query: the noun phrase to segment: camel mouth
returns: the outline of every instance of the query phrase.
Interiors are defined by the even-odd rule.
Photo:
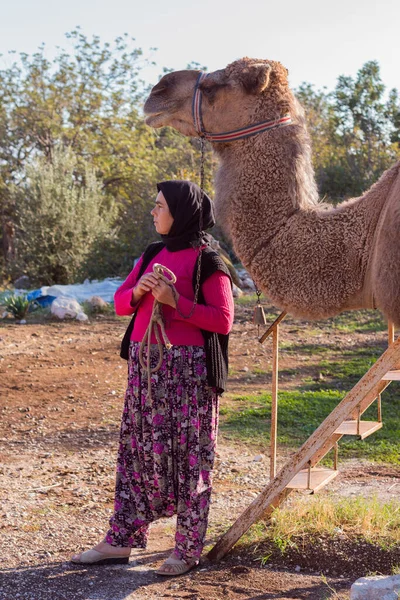
[[[152,113],[154,114],[147,115],[145,118],[145,124],[154,128],[161,127],[163,126],[164,117],[163,113]]]

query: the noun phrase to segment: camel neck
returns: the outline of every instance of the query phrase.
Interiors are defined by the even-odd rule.
[[[216,204],[218,221],[227,228],[245,262],[251,260],[256,240],[258,245],[267,244],[295,213],[316,207],[318,196],[311,161],[309,144],[302,144],[299,138],[303,135],[308,143],[307,132],[302,133],[300,125],[294,125],[279,131],[263,133],[254,138],[231,144],[226,147],[216,150],[220,157],[220,167],[216,179]]]

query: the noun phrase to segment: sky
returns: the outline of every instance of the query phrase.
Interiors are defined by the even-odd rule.
[[[288,0],[281,2],[266,0],[199,0],[63,0],[0,0],[0,54],[0,69],[10,64],[9,50],[33,53],[41,43],[45,43],[47,56],[52,59],[57,47],[70,48],[64,34],[79,25],[86,36],[97,35],[107,42],[126,32],[136,39],[136,46],[143,48],[144,55],[156,61],[158,67],[145,69],[142,74],[147,83],[156,83],[164,66],[175,70],[185,68],[189,62],[195,61],[213,71],[243,56],[278,60],[288,68],[290,84],[296,88],[304,81],[315,85],[317,89],[333,90],[339,75],[355,76],[364,63],[375,59],[380,63],[382,80],[388,89],[400,87],[398,60],[400,56],[400,2],[396,0],[301,0]]]

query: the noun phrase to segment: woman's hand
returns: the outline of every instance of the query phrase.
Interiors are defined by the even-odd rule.
[[[172,287],[164,282],[163,280],[159,279],[156,285],[152,289],[152,294],[155,299],[159,302],[163,304],[167,304],[173,308],[176,308],[176,303],[178,299],[178,295],[175,296],[173,292]]]
[[[146,293],[152,291],[159,281],[159,276],[153,272],[149,272],[151,273],[144,274],[139,280],[135,287],[133,288],[132,293],[131,304],[133,305],[137,303]]]

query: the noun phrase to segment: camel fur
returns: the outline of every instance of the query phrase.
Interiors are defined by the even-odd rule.
[[[258,285],[279,308],[299,317],[314,319],[333,316],[345,310],[378,307],[396,326],[400,325],[400,162],[393,166],[361,197],[349,200],[335,207],[319,203],[311,159],[311,147],[303,110],[288,85],[287,71],[279,62],[243,58],[209,75],[201,84],[203,120],[206,131],[216,133],[234,130],[259,122],[277,119],[289,112],[294,124],[228,143],[213,143],[213,150],[218,154],[220,163],[215,182],[217,219],[231,237],[235,251]],[[187,136],[198,136],[192,120],[192,98],[199,71],[187,70],[166,74],[153,89],[145,105],[146,123],[154,127],[171,126]]]

